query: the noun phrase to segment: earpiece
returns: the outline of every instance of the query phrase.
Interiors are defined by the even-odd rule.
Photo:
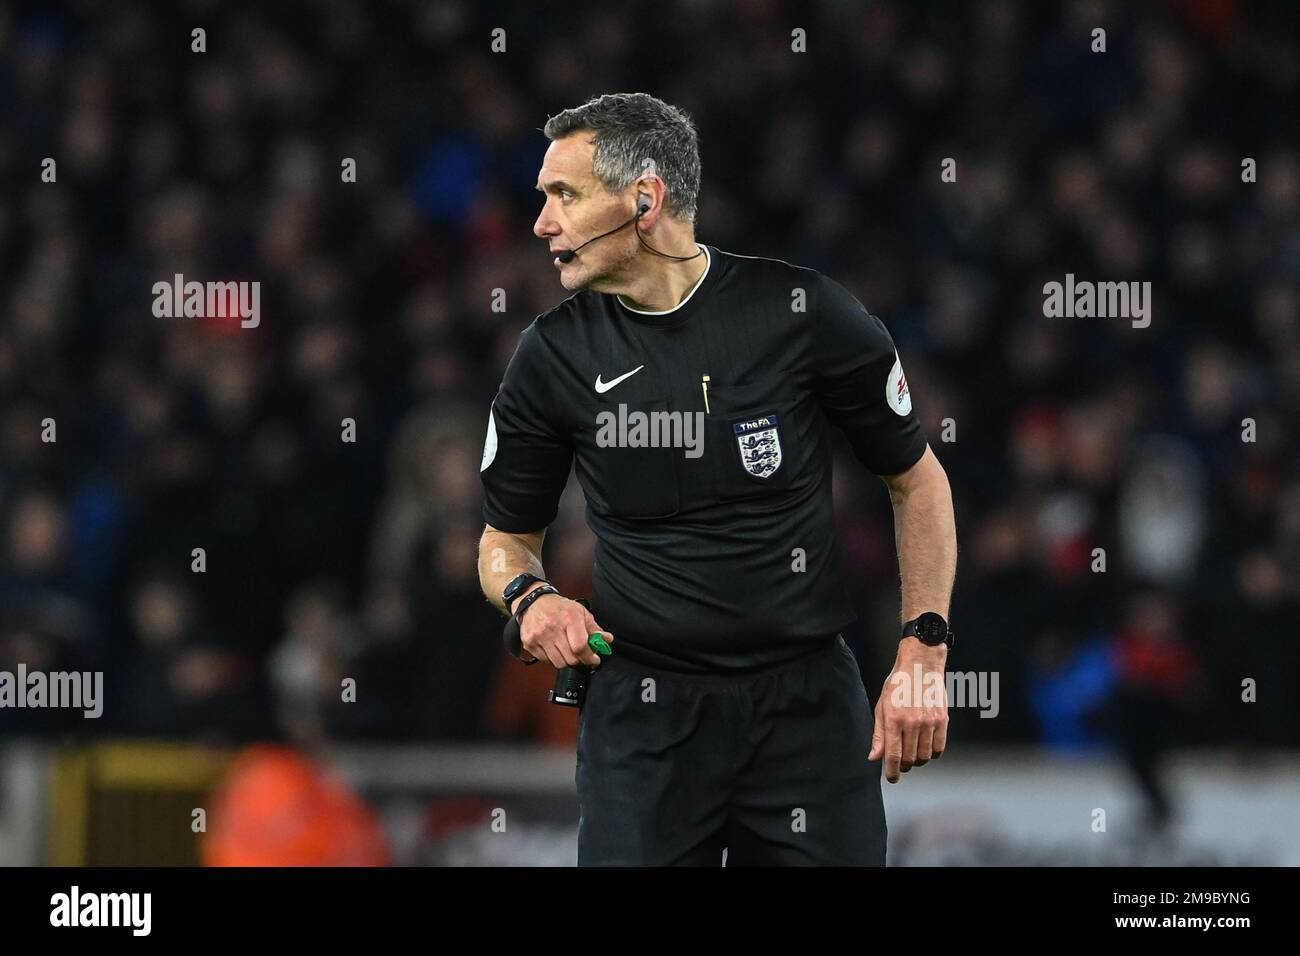
[[[651,197],[648,195],[643,193],[638,196],[637,210],[638,214],[643,214],[649,211],[653,204]]]

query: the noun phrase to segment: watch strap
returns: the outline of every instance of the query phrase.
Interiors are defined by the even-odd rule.
[[[516,622],[521,623],[523,615],[532,605],[539,598],[548,594],[559,594],[558,590],[548,583],[544,583],[539,587],[529,592],[520,602],[513,615]]]

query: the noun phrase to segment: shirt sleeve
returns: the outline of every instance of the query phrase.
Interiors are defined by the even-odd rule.
[[[534,323],[524,330],[491,407],[480,473],[484,494],[483,516],[486,523],[499,530],[515,533],[533,533],[547,527],[554,522],[572,463],[573,449],[568,438],[551,413],[547,386],[548,348]]]
[[[916,414],[901,362],[892,339],[884,324],[839,283],[821,275],[812,318],[812,367],[814,390],[829,420],[843,431],[857,459],[876,475],[893,475],[907,470],[921,458],[928,444]]]

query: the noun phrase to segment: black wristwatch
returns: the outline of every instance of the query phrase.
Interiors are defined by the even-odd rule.
[[[905,624],[902,633],[902,638],[915,637],[928,646],[937,646],[945,643],[950,650],[954,644],[954,631],[942,616],[933,612],[925,612]]]
[[[536,582],[549,583],[530,573],[521,573],[508,583],[503,592],[503,600],[508,614],[511,609],[512,601]]]

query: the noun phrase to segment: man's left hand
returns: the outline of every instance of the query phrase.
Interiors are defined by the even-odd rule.
[[[875,723],[869,760],[885,759],[885,777],[891,783],[897,783],[902,773],[940,756],[946,748],[948,720],[945,669],[948,648],[943,645],[932,648],[912,636],[901,640],[893,671],[887,679],[875,709]]]

